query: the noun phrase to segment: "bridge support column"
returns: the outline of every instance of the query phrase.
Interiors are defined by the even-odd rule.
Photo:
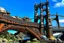
[[[49,16],[50,16],[49,7],[48,6],[49,2],[47,0],[46,5],[46,28],[47,26],[46,30],[47,36],[50,40],[56,40],[56,39],[53,35],[52,31],[52,27],[51,20]]]
[[[36,22],[37,24],[38,20],[38,5],[36,3],[34,6],[35,11],[34,9],[34,22]]]
[[[40,3],[40,7],[39,5],[40,9],[40,31],[41,35],[44,35],[44,25],[43,14],[43,3]]]

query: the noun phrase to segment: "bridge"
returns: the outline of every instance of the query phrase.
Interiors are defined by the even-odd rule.
[[[52,29],[53,32],[64,32],[64,29]]]
[[[38,23],[28,22],[23,21],[18,19],[16,19],[8,15],[0,14],[0,32],[6,31],[6,30],[10,29],[19,31],[25,33],[27,31],[32,34],[35,35],[33,36],[37,38],[40,39],[41,35],[38,29],[39,28],[39,24]],[[39,36],[39,34],[40,34],[40,35]]]
[[[47,39],[48,38],[54,40],[56,39],[53,37],[53,32],[60,32],[64,31],[63,29],[59,29],[55,30],[57,29],[52,29],[51,21],[49,9],[48,5],[49,3],[47,0],[45,3],[35,4],[34,6],[35,10],[34,14],[35,12],[34,17],[34,22],[27,22],[23,20],[16,18],[13,17],[9,15],[11,13],[4,12],[0,12],[0,33],[6,31],[10,29],[19,31],[20,32],[26,33],[32,37],[32,38],[36,38],[40,40],[44,40],[41,38],[44,34],[45,35],[43,30],[47,31],[46,32]],[[59,26],[59,22],[58,15],[56,13],[56,18],[53,18],[53,20],[56,20],[58,24],[58,29],[60,25]],[[37,10],[38,12],[38,7],[40,10],[40,15],[38,15]],[[44,19],[45,17],[46,22],[46,26],[44,26]],[[41,14],[45,11],[46,13],[46,15],[44,17],[43,14]],[[38,20],[40,20],[39,24],[38,22],[37,24]],[[47,8],[42,8],[45,6]]]

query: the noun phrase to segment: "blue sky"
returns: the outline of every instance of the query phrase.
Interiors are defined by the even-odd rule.
[[[34,18],[34,4],[36,3],[40,3],[40,0],[0,0],[0,6],[4,8],[11,13],[11,16],[17,16],[22,17],[26,16],[30,18]],[[49,3],[50,11],[51,14],[56,14],[57,11],[59,15],[64,15],[64,1],[62,0],[49,0],[50,5]],[[55,25],[56,24],[54,20],[52,24]],[[45,2],[47,0],[42,0],[42,2]],[[63,18],[59,18],[60,20],[64,20]],[[61,25],[63,25],[62,23]]]

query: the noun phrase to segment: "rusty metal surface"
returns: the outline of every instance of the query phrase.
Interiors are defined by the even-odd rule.
[[[18,19],[14,19],[13,17],[5,15],[0,15],[0,21],[12,24],[22,25],[27,26],[38,27],[39,27],[38,23],[28,22],[23,21]]]
[[[33,35],[35,37],[39,39],[40,39],[40,35],[37,35],[41,33],[37,33],[38,31],[34,28],[33,30],[33,27],[28,27],[15,25],[6,25],[8,26],[4,26],[0,32],[3,32],[9,29],[14,30],[15,30],[25,33],[27,31]]]

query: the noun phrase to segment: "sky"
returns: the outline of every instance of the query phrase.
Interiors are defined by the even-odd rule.
[[[40,0],[0,0],[0,7],[2,7],[6,9],[6,11],[10,12],[11,14],[9,15],[13,16],[17,16],[22,17],[26,16],[30,18],[34,18],[34,5],[35,3],[39,4],[40,2]],[[50,14],[56,14],[56,11],[59,15],[63,15],[64,17],[64,12],[63,14],[64,10],[64,0],[49,0],[49,1]],[[59,17],[59,22],[60,22],[63,27],[64,25],[63,26],[64,23],[64,18]],[[55,27],[57,25],[56,22],[57,21],[52,21],[52,23]],[[47,0],[42,0],[42,2],[45,2]],[[32,21],[33,21],[33,20],[32,19]]]

